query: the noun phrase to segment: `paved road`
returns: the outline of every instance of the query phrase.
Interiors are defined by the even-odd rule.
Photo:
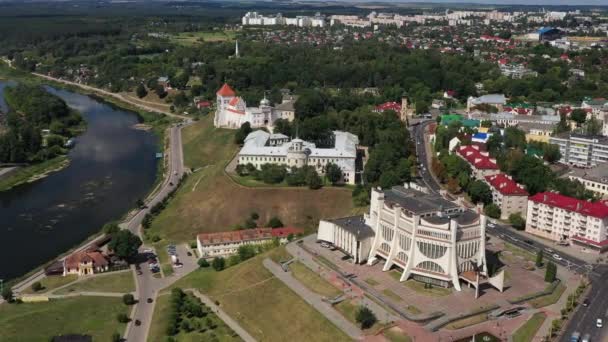
[[[250,335],[239,323],[234,320],[227,314],[208,297],[204,295],[195,289],[189,289],[186,291],[190,291],[202,301],[206,306],[210,307],[212,311],[216,313],[221,320],[223,321],[233,330],[246,342],[256,342],[255,338]]]
[[[497,224],[493,227],[488,227],[487,233],[498,237],[534,254],[541,250],[545,250],[546,258],[579,274],[586,274],[592,282],[592,288],[588,296],[591,304],[587,308],[580,306],[576,312],[569,321],[561,338],[561,342],[569,342],[571,334],[576,331],[581,333],[581,337],[586,334],[590,334],[592,341],[608,341],[608,330],[606,326],[608,322],[604,322],[604,328],[596,328],[596,319],[601,317],[604,321],[608,320],[608,275],[608,266],[603,266],[590,264],[580,259],[564,253],[548,252],[551,246],[535,240],[530,239],[508,226]],[[425,122],[412,128],[413,135],[416,141],[416,145],[419,161],[424,166],[420,175],[431,189],[437,191],[440,187],[436,180],[431,176],[426,154],[429,147],[426,141],[423,128],[431,122]],[[551,254],[558,254],[561,260],[554,259]]]
[[[425,134],[426,129],[433,121],[432,119],[411,127],[411,132],[416,144],[416,150],[418,161],[422,166],[418,171],[420,176],[423,181],[431,191],[438,192],[441,188],[431,174],[428,161],[430,157],[430,148],[427,134]]]
[[[322,314],[336,326],[344,332],[351,338],[358,341],[361,337],[361,330],[351,322],[347,320],[329,304],[323,301],[320,296],[312,292],[293,277],[290,272],[284,272],[281,267],[270,259],[266,258],[263,262],[264,265],[270,272],[304,300]]]

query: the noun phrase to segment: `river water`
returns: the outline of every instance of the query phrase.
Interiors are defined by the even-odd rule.
[[[152,133],[131,128],[139,121],[136,114],[118,108],[85,95],[47,87],[49,91],[64,99],[69,106],[79,111],[87,122],[87,131],[76,138],[76,146],[69,152],[70,166],[39,181],[19,186],[8,191],[0,192],[0,279],[7,280],[24,274],[73,247],[100,230],[104,223],[118,219],[134,206],[137,199],[145,197],[155,181],[157,160],[155,155],[158,149],[157,137]],[[0,110],[7,110],[3,98],[3,90],[8,83],[0,81]]]

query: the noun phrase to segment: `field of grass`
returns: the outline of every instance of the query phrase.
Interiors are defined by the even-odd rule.
[[[547,306],[556,303],[563,294],[566,289],[566,286],[560,283],[552,294],[544,296],[531,300],[528,302],[531,306],[535,308],[539,308]]]
[[[213,115],[208,115],[195,124],[184,128],[182,136],[185,164],[196,171],[185,181],[167,207],[153,222],[149,232],[166,240],[174,242],[190,242],[197,233],[224,231],[244,222],[252,212],[257,212],[259,216],[258,225],[265,225],[271,217],[278,216],[284,224],[304,228],[312,229],[317,226],[319,219],[344,216],[348,215],[353,209],[350,188],[324,188],[317,190],[310,190],[306,188],[288,189],[260,188],[248,188],[235,184],[224,172],[224,167],[239,149],[233,142],[234,130],[218,129],[213,128]]]
[[[123,333],[126,325],[117,322],[116,318],[119,313],[128,314],[129,307],[123,304],[121,298],[95,297],[75,297],[39,303],[8,304],[0,305],[0,313],[1,341],[6,342],[37,341],[49,341],[52,336],[63,334],[87,334],[92,336],[94,341],[110,341],[113,333]]]
[[[262,341],[279,341],[288,338],[295,341],[349,341],[348,337],[340,330],[270,273],[262,264],[265,257],[280,258],[285,249],[282,247],[257,256],[242,263],[219,272],[208,269],[198,270],[179,280],[174,286],[184,288],[197,288],[201,291],[220,303],[221,307],[234,319],[238,321],[255,339]]]
[[[177,335],[173,336],[175,342],[181,342],[215,341],[222,342],[232,342],[241,341],[240,337],[233,332],[217,315],[209,312],[204,319],[209,319],[212,324],[216,326],[215,329],[203,331],[199,330],[195,330],[191,332],[180,331]],[[166,330],[170,305],[170,294],[165,294],[157,297],[155,308],[149,334],[148,341],[153,342],[166,342]]]
[[[291,270],[293,277],[300,281],[302,284],[312,291],[320,295],[327,297],[334,297],[340,294],[341,291],[328,282],[319,275],[311,270],[303,264],[299,262],[294,262],[289,265],[289,267]]]
[[[170,40],[175,43],[185,46],[191,46],[205,42],[213,42],[230,41],[234,40],[235,36],[235,32],[231,31],[204,31],[202,32],[183,32],[176,35],[171,36]]]
[[[542,312],[536,313],[529,319],[518,329],[515,332],[513,336],[513,341],[517,341],[526,342],[532,341],[536,333],[546,319],[546,314]]]
[[[126,293],[135,291],[135,287],[133,275],[132,271],[121,271],[100,275],[98,275],[75,283],[55,292],[57,294],[66,294],[74,292],[115,292]]]
[[[68,275],[66,276],[48,276],[43,278],[40,282],[43,287],[43,290],[36,292],[38,293],[44,293],[77,280],[77,275]],[[21,293],[27,294],[36,293],[30,288],[28,288]]]
[[[45,174],[60,170],[70,165],[67,156],[58,156],[58,157],[36,164],[20,168],[9,175],[9,176],[0,178],[0,191],[4,191],[16,186],[27,182],[37,178]]]

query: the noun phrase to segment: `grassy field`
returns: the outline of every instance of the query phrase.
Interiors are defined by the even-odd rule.
[[[121,298],[93,297],[76,297],[41,303],[5,304],[0,306],[0,313],[1,341],[6,342],[37,341],[49,341],[52,336],[63,334],[73,334],[84,333],[92,336],[94,341],[110,341],[113,333],[124,333],[125,324],[119,324],[115,317],[120,313],[128,314],[128,307],[122,303]]]
[[[560,283],[552,294],[544,296],[531,300],[528,302],[531,306],[535,308],[539,308],[547,306],[556,303],[563,294],[566,289],[566,286]]]
[[[126,293],[135,291],[135,287],[133,275],[132,271],[122,271],[120,272],[116,272],[95,276],[75,283],[60,290],[55,292],[57,294],[67,294],[73,292],[115,292]]]
[[[60,156],[55,158],[36,164],[20,168],[9,175],[9,176],[0,178],[0,191],[4,191],[16,186],[38,178],[52,172],[61,170],[69,165],[69,161],[67,156]]]
[[[40,282],[43,287],[43,289],[37,293],[44,293],[77,280],[78,279],[77,275],[68,275],[66,276],[48,276],[43,278]],[[36,293],[30,287],[21,293],[27,294]]]
[[[166,209],[154,220],[149,233],[173,242],[189,242],[200,232],[226,231],[245,221],[253,211],[259,214],[258,225],[265,225],[271,217],[278,216],[284,224],[311,229],[317,226],[319,219],[346,216],[353,210],[350,188],[323,188],[319,190],[310,190],[306,188],[248,188],[235,184],[224,172],[224,168],[239,149],[233,142],[234,130],[218,129],[213,128],[213,117],[210,115],[203,118],[199,122],[184,129],[182,136],[185,165],[197,171],[190,175]]]
[[[542,312],[536,313],[529,319],[517,330],[515,332],[513,336],[513,341],[523,342],[527,342],[532,341],[536,333],[546,319],[546,314]]]
[[[174,286],[184,288],[197,288],[201,291],[220,303],[220,305],[231,317],[235,319],[256,339],[262,341],[278,341],[283,340],[287,337],[294,341],[349,341],[348,337],[270,273],[262,264],[263,258],[281,259],[286,251],[281,247],[248,260],[242,263],[219,272],[208,269],[197,270],[177,282]]]
[[[328,297],[334,297],[340,294],[341,291],[328,282],[319,275],[311,270],[303,264],[299,262],[295,262],[288,265],[291,270],[293,277],[300,281],[301,283],[312,291],[320,295]]]
[[[183,32],[176,35],[171,35],[170,40],[174,43],[179,44],[185,46],[191,46],[205,42],[214,42],[229,41],[233,41],[235,37],[235,32],[231,31],[205,31],[201,32]]]
[[[205,316],[205,320],[209,319],[216,328],[212,330],[200,331],[195,330],[191,332],[180,331],[177,335],[173,336],[176,342],[190,342],[207,341],[232,342],[241,341],[240,337],[233,332],[217,315],[210,313]],[[166,330],[168,319],[168,314],[170,307],[170,294],[164,294],[157,298],[151,326],[148,339],[149,342],[166,342]]]

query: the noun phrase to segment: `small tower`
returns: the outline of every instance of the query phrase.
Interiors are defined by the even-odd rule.
[[[236,40],[235,43],[235,58],[239,58],[240,56],[239,51],[238,40]]]

